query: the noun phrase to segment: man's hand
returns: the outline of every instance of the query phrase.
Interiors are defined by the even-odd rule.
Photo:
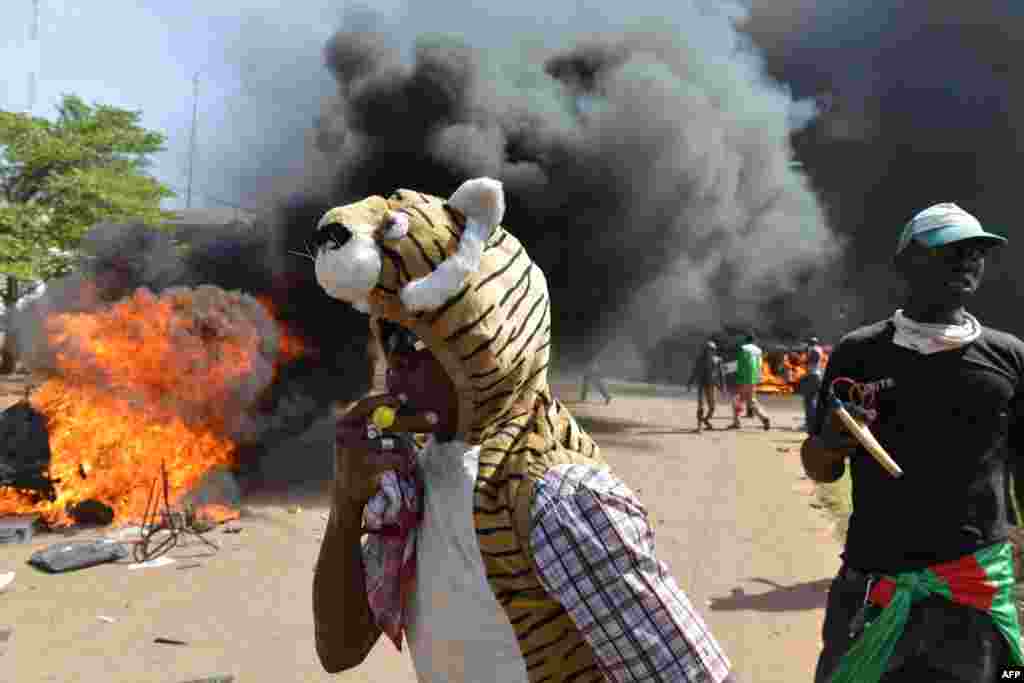
[[[388,470],[406,472],[412,466],[414,452],[404,440],[395,439],[395,450],[382,450],[367,437],[367,425],[374,410],[382,405],[397,409],[401,404],[398,399],[389,395],[379,395],[363,399],[336,421],[335,475],[338,495],[344,498],[339,503],[359,509],[377,492],[381,475]],[[433,431],[437,422],[425,415],[397,416],[394,423],[387,430],[391,432],[411,432],[424,433]]]
[[[844,459],[853,455],[860,445],[858,440],[848,431],[839,416],[831,405],[826,405],[827,414],[824,420],[821,432],[819,437],[822,447],[836,454],[838,459]]]
[[[838,415],[830,405],[822,404],[821,409],[829,411],[823,422],[821,433],[807,438],[801,448],[801,458],[805,471],[811,479],[820,482],[831,482],[840,478],[845,470],[845,460],[854,454],[859,446],[857,439],[847,431]]]

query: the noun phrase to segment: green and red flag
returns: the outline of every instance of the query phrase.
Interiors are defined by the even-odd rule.
[[[885,671],[887,662],[904,630],[912,604],[931,595],[941,595],[954,602],[980,610],[989,615],[998,629],[1008,641],[1011,660],[1009,664],[1024,665],[1024,655],[1020,644],[1021,632],[1014,599],[1014,570],[1012,545],[1001,542],[951,562],[939,564],[917,571],[902,573],[894,577],[884,577],[873,586],[868,597],[876,613],[861,635],[842,659],[830,679],[830,683],[877,683]]]

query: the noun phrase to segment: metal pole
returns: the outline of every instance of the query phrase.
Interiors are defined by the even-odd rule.
[[[37,43],[34,57],[41,57],[41,49],[38,45],[39,31],[40,0],[32,0],[33,4],[33,14],[29,29],[29,40]],[[34,108],[37,94],[37,72],[38,64],[33,64],[32,69],[28,77],[28,95],[27,110],[30,114]]]
[[[194,161],[198,94],[199,82],[199,74],[197,71],[193,78],[193,104],[192,119],[190,137],[190,145],[188,169],[188,175],[186,199],[186,208],[191,208],[191,202]]]

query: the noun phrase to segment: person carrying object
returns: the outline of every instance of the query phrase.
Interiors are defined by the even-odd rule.
[[[978,219],[951,202],[921,210],[903,227],[892,266],[908,287],[903,306],[889,318],[848,333],[832,351],[818,396],[818,409],[800,453],[804,469],[815,482],[835,482],[850,466],[853,508],[839,572],[830,586],[822,632],[823,646],[815,675],[815,683],[987,683],[997,681],[1004,665],[1024,665],[1015,600],[1013,554],[1007,532],[1014,515],[1008,500],[1007,478],[1024,457],[1024,342],[1013,335],[985,326],[965,309],[981,284],[989,252],[1008,240],[985,230]],[[836,401],[852,407],[903,474],[887,472],[843,426]]]

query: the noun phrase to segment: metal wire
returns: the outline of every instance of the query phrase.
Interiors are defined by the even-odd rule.
[[[138,564],[161,557],[175,547],[187,536],[193,536],[215,551],[220,547],[203,535],[209,530],[203,530],[191,506],[186,505],[181,512],[172,511],[169,501],[169,485],[165,464],[162,460],[160,478],[153,481],[143,517],[140,541],[133,547],[133,557]]]

